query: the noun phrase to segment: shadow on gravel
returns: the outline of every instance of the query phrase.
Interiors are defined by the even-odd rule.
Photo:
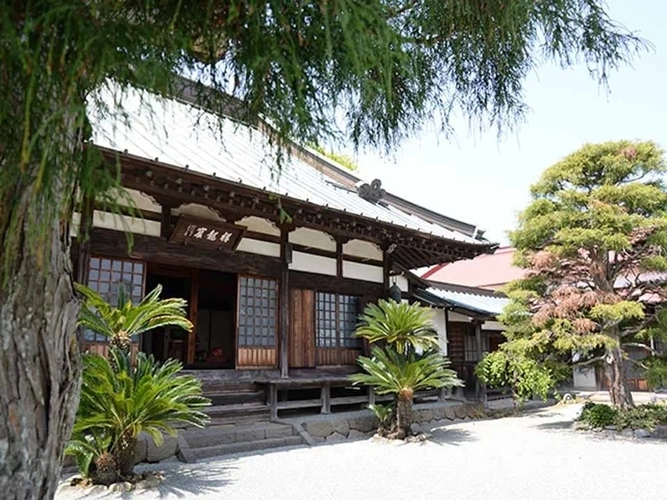
[[[532,427],[539,430],[558,431],[567,430],[572,430],[572,420],[568,419],[569,420],[563,420],[538,424]]]
[[[461,443],[467,442],[478,441],[469,431],[458,428],[443,427],[434,429],[431,432],[431,442],[440,445],[452,445],[457,446]]]
[[[160,498],[168,497],[185,498],[190,499],[208,493],[221,490],[220,488],[232,483],[229,479],[229,472],[235,468],[227,464],[211,463],[202,462],[201,464],[193,464],[188,466],[184,466],[171,470],[165,470],[165,478],[158,488]],[[123,498],[131,499],[136,497],[129,493],[123,495]]]

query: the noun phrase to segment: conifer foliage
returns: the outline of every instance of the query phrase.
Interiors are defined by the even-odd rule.
[[[511,359],[513,365],[531,366],[520,377],[523,384],[532,379],[543,395],[561,379],[566,365],[603,365],[608,376],[611,402],[619,408],[632,407],[633,403],[627,379],[628,347],[640,347],[650,351],[646,341],[649,336],[664,336],[665,315],[660,306],[667,298],[664,278],[667,271],[667,193],[663,178],[667,168],[662,150],[652,142],[620,141],[586,145],[546,170],[539,181],[531,188],[532,202],[520,215],[518,228],[509,236],[517,251],[517,264],[526,270],[526,278],[509,285],[508,292],[512,300],[502,318],[508,328],[507,341],[499,352],[488,356],[477,371],[491,384],[512,379],[497,367]]]

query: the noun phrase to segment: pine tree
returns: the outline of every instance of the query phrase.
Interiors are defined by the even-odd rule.
[[[509,285],[509,295],[513,300],[504,313],[503,320],[508,326],[508,341],[499,353],[488,357],[482,364],[490,375],[494,365],[510,358],[538,361],[538,365],[520,374],[523,382],[544,384],[556,384],[564,365],[601,364],[606,367],[610,382],[610,400],[616,407],[625,408],[634,406],[626,371],[627,347],[640,345],[653,325],[662,321],[659,304],[667,298],[663,279],[656,279],[667,270],[667,190],[662,179],[667,168],[662,150],[652,142],[619,141],[585,146],[546,170],[539,181],[531,189],[533,201],[520,215],[518,228],[510,234],[511,243],[517,248],[517,264],[526,269],[526,278]]]

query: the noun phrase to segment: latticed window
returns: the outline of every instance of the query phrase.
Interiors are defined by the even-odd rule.
[[[137,304],[142,300],[144,292],[145,270],[145,264],[141,261],[96,257],[92,257],[89,264],[88,277],[88,287],[97,292],[114,307],[117,303],[120,286],[123,285],[127,294],[131,297],[133,303]],[[83,338],[87,341],[106,341],[107,337],[85,330]]]
[[[238,335],[239,345],[247,347],[276,347],[278,307],[277,300],[277,281],[273,279],[241,276],[239,280]]]
[[[317,292],[316,297],[316,347],[337,348],[335,347],[356,348],[360,346],[360,339],[353,337],[357,322],[357,306],[358,298],[354,296],[331,293]]]

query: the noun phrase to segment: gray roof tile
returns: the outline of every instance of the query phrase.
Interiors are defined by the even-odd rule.
[[[265,189],[279,195],[343,211],[450,240],[472,244],[489,245],[487,241],[480,241],[467,235],[433,223],[382,202],[374,204],[359,197],[356,192],[335,182],[315,167],[295,156],[285,159],[280,172],[276,167],[275,154],[265,135],[256,129],[226,118],[222,123],[222,129],[218,129],[220,122],[213,114],[174,99],[164,99],[150,93],[131,89],[122,94],[122,111],[126,119],[111,118],[112,113],[103,113],[91,107],[89,115],[93,129],[93,141],[96,145],[160,161],[174,166],[236,182],[258,189]],[[114,102],[112,91],[106,89],[100,94],[107,106],[112,107]]]

